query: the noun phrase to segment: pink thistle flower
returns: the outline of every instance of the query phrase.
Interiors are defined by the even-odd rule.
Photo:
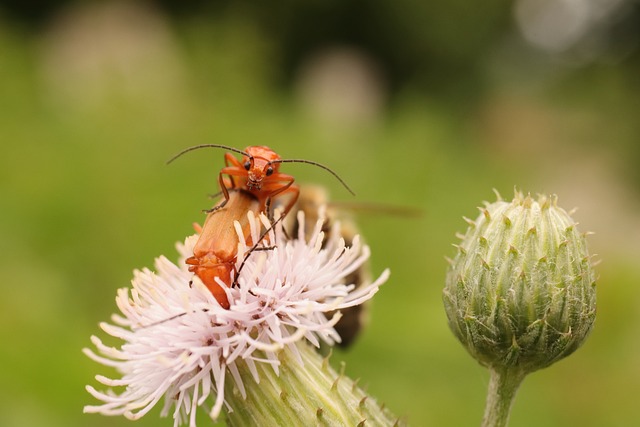
[[[388,269],[371,284],[357,288],[343,280],[368,259],[370,252],[357,238],[347,248],[334,227],[325,243],[322,230],[323,214],[309,239],[305,239],[302,225],[298,237],[288,240],[279,223],[263,239],[264,250],[252,251],[240,242],[236,269],[241,268],[236,287],[225,289],[231,305],[228,310],[222,308],[200,280],[188,271],[183,261],[177,266],[163,256],[155,260],[156,273],[146,269],[135,271],[131,289],[119,289],[116,302],[122,314],[112,316],[113,324],[102,323],[101,327],[107,334],[125,341],[119,348],[109,347],[94,335],[91,339],[98,352],[84,348],[85,354],[101,364],[115,368],[122,376],[117,380],[97,375],[97,381],[110,388],[103,392],[87,385],[87,391],[102,403],[84,407],[84,412],[124,416],[130,419],[139,419],[164,398],[161,416],[173,415],[175,426],[188,422],[191,427],[196,425],[196,408],[206,406],[212,419],[218,419],[225,402],[225,384],[229,376],[243,397],[247,394],[236,361],[243,360],[255,381],[261,381],[255,364],[268,364],[278,373],[279,366],[278,351],[286,347],[297,355],[296,342],[306,340],[318,348],[322,340],[330,346],[341,340],[334,327],[341,315],[338,310],[360,304],[371,298],[388,278]],[[253,241],[259,241],[261,227],[272,228],[266,217],[256,218],[248,212]],[[177,246],[183,259],[191,255],[197,236],[192,236]],[[246,240],[236,223],[241,242]],[[303,224],[304,216],[299,212],[299,221]]]

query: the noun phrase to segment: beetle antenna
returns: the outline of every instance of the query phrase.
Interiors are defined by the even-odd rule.
[[[325,170],[334,176],[351,194],[355,196],[354,192],[338,174],[328,167],[322,164],[313,161],[302,159],[281,159],[277,160],[274,160],[270,163],[304,163],[313,165]]]
[[[154,322],[151,323],[138,326],[138,329],[144,329],[156,326],[182,317],[190,313],[191,312],[184,312],[177,314],[167,318]],[[206,312],[209,310],[205,308],[201,311]],[[191,311],[195,313],[195,310]]]
[[[216,144],[202,144],[187,148],[181,151],[168,160],[165,164],[170,164],[175,160],[185,154],[191,151],[204,148],[220,148],[235,152],[246,156],[251,158],[252,156],[245,152],[236,148],[224,145]]]

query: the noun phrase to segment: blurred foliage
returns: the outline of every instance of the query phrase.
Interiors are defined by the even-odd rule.
[[[301,164],[286,169],[301,181],[327,184],[336,199],[415,207],[425,211],[421,219],[359,213],[358,220],[371,249],[374,274],[389,266],[393,276],[374,300],[370,326],[351,351],[334,354],[333,361],[347,360],[347,372],[415,426],[478,425],[482,416],[488,374],[464,352],[448,329],[441,302],[446,256],[453,254],[454,233],[466,227],[460,216],[476,216],[475,206],[493,197],[493,187],[509,198],[514,185],[525,191],[558,193],[563,207],[581,206],[576,215],[584,230],[593,230],[592,251],[601,257],[598,320],[587,344],[567,360],[527,378],[515,403],[512,426],[627,426],[640,422],[636,399],[640,391],[638,253],[640,239],[638,155],[640,87],[637,50],[617,60],[595,60],[585,63],[536,51],[519,39],[511,21],[510,2],[402,2],[278,2],[272,11],[260,2],[200,2],[195,11],[165,1],[163,9],[114,3],[50,4],[33,22],[14,1],[0,5],[0,142],[0,233],[1,315],[0,426],[131,425],[124,419],[82,414],[82,406],[92,401],[83,386],[105,371],[80,353],[115,309],[115,289],[128,285],[133,269],[152,265],[154,256],[175,254],[174,243],[192,231],[191,224],[204,218],[200,210],[213,203],[205,196],[216,191],[222,152],[202,150],[165,167],[164,162],[181,148],[202,143],[221,143],[239,147],[265,143],[286,157],[311,159],[333,167],[358,193],[354,200],[327,173]],[[347,44],[366,54],[382,71],[368,91],[379,91],[378,103],[356,100],[346,108],[341,97],[319,107],[312,74],[301,73],[312,53]],[[135,425],[159,425],[157,409]],[[624,16],[635,20],[636,9]]]

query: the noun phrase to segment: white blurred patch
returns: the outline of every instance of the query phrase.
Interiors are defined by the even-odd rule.
[[[147,3],[138,2],[116,1],[117,2],[81,3],[64,12],[55,19],[45,34],[41,46],[41,69],[45,92],[54,105],[87,108],[113,103],[148,103],[154,105],[175,102],[184,90],[184,71],[177,47],[169,26],[162,16]]]
[[[613,25],[628,4],[628,0],[519,0],[515,3],[514,10],[515,20],[524,38],[532,45],[549,53],[562,53],[574,48],[583,42],[594,44],[593,39],[606,37],[607,28]]]
[[[297,93],[303,107],[311,116],[325,124],[332,125],[343,125],[356,124],[375,121],[382,115],[386,94],[386,88],[380,71],[374,61],[362,52],[355,49],[340,47],[334,47],[318,53],[310,58],[300,69],[297,78]]]

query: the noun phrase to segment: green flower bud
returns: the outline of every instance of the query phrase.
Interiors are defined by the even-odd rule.
[[[495,370],[515,370],[524,374],[543,368],[569,355],[584,342],[594,323],[596,311],[595,278],[584,235],[579,232],[569,214],[557,206],[557,198],[541,196],[537,201],[517,191],[511,204],[500,199],[480,209],[481,213],[476,221],[467,220],[470,226],[457,247],[459,252],[451,262],[447,275],[443,298],[450,328],[475,359],[483,365]]]
[[[384,405],[377,402],[342,372],[335,372],[328,363],[328,357],[324,358],[311,346],[304,342],[297,342],[295,352],[287,346],[278,353],[279,367],[277,372],[267,363],[255,364],[253,368],[242,360],[237,363],[237,374],[242,378],[246,392],[246,396],[234,385],[229,383],[226,395],[229,410],[227,414],[227,425],[236,427],[255,426],[404,426],[407,422],[394,416]],[[251,369],[255,369],[259,372],[260,384],[254,381]]]

